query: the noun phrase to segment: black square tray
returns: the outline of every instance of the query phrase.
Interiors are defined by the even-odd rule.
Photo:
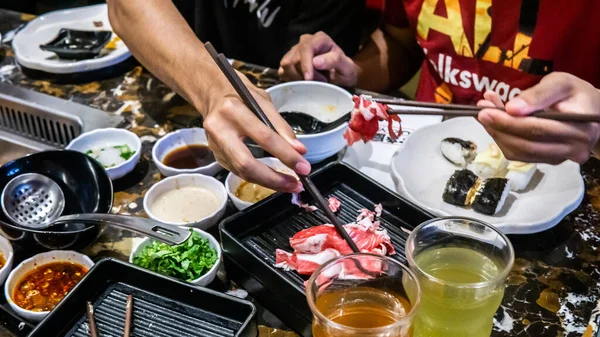
[[[28,337],[83,337],[90,336],[85,303],[91,300],[95,309],[95,319],[99,336],[122,336],[125,320],[125,308],[127,295],[133,295],[132,336],[165,337],[190,337],[194,336],[217,337],[256,337],[258,333],[256,322],[256,309],[252,303],[204,288],[195,287],[142,269],[127,263],[112,259],[103,259],[94,266],[83,279],[65,298],[34,330]]]
[[[228,277],[240,284],[255,298],[297,332],[304,336],[311,336],[312,315],[306,301],[303,283],[308,277],[301,276],[294,271],[287,272],[274,267],[276,247],[292,252],[288,239],[302,229],[329,222],[320,210],[309,213],[290,203],[290,194],[278,194],[222,221],[220,227],[226,269]],[[342,163],[333,163],[314,173],[311,178],[325,197],[336,196],[341,202],[341,207],[336,216],[345,224],[356,220],[359,209],[366,208],[373,210],[374,204],[381,203],[384,211],[381,217],[381,227],[386,228],[396,250],[395,258],[404,263],[404,246],[408,233],[404,230],[409,230],[434,217],[430,214],[351,167]],[[309,203],[313,200],[303,192],[302,199]]]

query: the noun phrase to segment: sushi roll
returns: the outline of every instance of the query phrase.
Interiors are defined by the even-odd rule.
[[[507,166],[508,172],[506,176],[508,180],[512,191],[520,191],[525,189],[529,184],[536,170],[536,164],[532,164],[513,161]]]
[[[479,153],[469,167],[473,172],[482,178],[485,179],[502,176],[509,163],[509,162],[504,156],[502,152],[496,144],[491,143],[485,151]]]
[[[471,141],[467,141],[457,138],[446,138],[442,140],[440,147],[442,155],[448,160],[454,164],[464,168],[476,157],[477,153],[477,145]]]
[[[447,183],[442,197],[444,202],[455,205],[462,206],[468,206],[471,202],[479,184],[480,180],[478,176],[469,170],[466,169],[462,170],[457,170],[449,179]]]
[[[472,203],[472,208],[477,212],[489,215],[493,215],[501,210],[510,191],[510,187],[506,178],[491,178],[483,181],[478,188]]]

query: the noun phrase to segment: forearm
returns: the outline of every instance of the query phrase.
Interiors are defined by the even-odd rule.
[[[417,43],[413,32],[408,29],[402,29],[388,26],[383,29],[378,29],[372,34],[371,39],[363,49],[358,53],[354,59],[357,67],[358,77],[358,82],[357,86],[362,89],[381,92],[397,88],[409,81],[419,69],[423,58],[422,51]]]
[[[219,70],[202,44],[184,19],[170,0],[107,0],[111,25],[116,33],[126,44],[137,60],[141,63],[151,72],[198,109],[204,114],[209,110],[208,103],[208,98],[210,94],[219,90],[221,81],[214,80],[223,77]]]

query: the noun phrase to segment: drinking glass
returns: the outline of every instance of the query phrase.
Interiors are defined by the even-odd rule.
[[[307,300],[313,315],[313,337],[320,337],[399,337],[410,336],[412,321],[420,300],[420,289],[414,273],[408,268],[390,257],[361,253],[357,253],[339,257],[324,264],[315,271],[307,283]]]
[[[413,230],[406,242],[406,255],[409,265],[415,272],[422,291],[421,304],[414,323],[414,337],[489,337],[492,329],[494,315],[501,303],[504,293],[505,281],[514,263],[514,250],[508,238],[493,226],[477,220],[465,218],[442,218],[425,222]]]

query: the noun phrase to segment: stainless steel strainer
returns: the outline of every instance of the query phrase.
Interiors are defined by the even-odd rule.
[[[65,206],[65,197],[59,185],[51,179],[40,174],[31,173],[20,175],[12,179],[6,186],[2,194],[2,208],[9,220],[19,226],[34,229],[43,229],[58,224],[86,223],[91,224],[106,224],[135,231],[169,244],[180,244],[186,241],[191,235],[191,230],[176,226],[164,224],[153,220],[131,216],[126,216],[107,214],[80,214],[61,216]]]
[[[61,189],[53,180],[43,175],[34,173],[26,173],[18,176],[10,181],[6,186],[2,193],[2,208],[8,219],[15,224],[34,229],[39,229],[49,227],[62,213],[65,207],[64,202],[65,198]]]

